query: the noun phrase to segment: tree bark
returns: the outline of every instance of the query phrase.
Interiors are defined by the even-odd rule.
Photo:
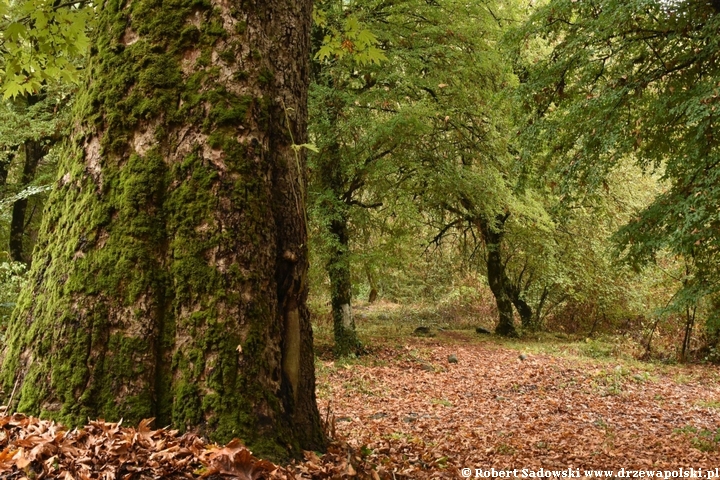
[[[338,144],[334,144],[323,152],[318,175],[318,182],[321,190],[328,193],[328,200],[323,203],[324,215],[328,224],[328,241],[330,253],[326,266],[326,270],[330,279],[330,290],[334,332],[335,352],[336,356],[346,356],[358,352],[359,347],[352,310],[352,292],[350,252],[350,235],[348,225],[348,205],[342,200],[345,193],[345,180],[342,173],[339,149]],[[338,114],[337,105],[331,109],[334,115]]]
[[[482,235],[488,250],[487,262],[488,282],[491,290],[495,298],[499,316],[498,323],[495,330],[495,334],[512,337],[518,337],[514,324],[513,313],[513,303],[510,293],[511,288],[506,273],[500,250],[502,239],[504,233],[503,228],[504,223],[507,219],[507,215],[498,215],[491,226],[486,218],[480,217],[475,222]]]
[[[378,296],[377,282],[376,282],[373,274],[368,264],[366,264],[365,267],[366,274],[370,288],[370,291],[368,297],[368,303],[373,303],[377,300]]]
[[[520,296],[514,296],[513,299],[513,303],[520,316],[522,326],[524,330],[534,330],[538,327],[534,323],[534,317],[532,309]]]
[[[327,226],[327,243],[329,247],[329,256],[325,267],[330,280],[330,290],[335,344],[334,351],[337,356],[345,356],[359,353],[360,345],[357,337],[352,308],[352,289],[350,251],[349,212],[347,189],[347,179],[344,174],[339,142],[333,142],[321,152],[317,159],[317,187],[326,199],[322,203],[322,220]],[[337,122],[340,118],[343,104],[341,99],[336,96],[326,106],[327,114]]]
[[[24,198],[14,201],[13,206],[10,228],[9,245],[10,258],[14,261],[19,262],[30,263],[30,259],[25,256],[23,247],[25,234],[26,220],[26,212],[28,204],[28,198]],[[23,169],[19,183],[21,190],[33,180],[39,163],[46,153],[40,140],[32,139],[28,139],[23,143],[24,159]]]
[[[522,298],[520,288],[513,284],[507,276],[503,267],[503,272],[504,278],[503,282],[507,287],[512,302],[519,314],[523,329],[528,330],[537,330],[537,325],[534,321],[534,316],[533,311],[529,304]]]
[[[334,244],[327,267],[331,285],[331,300],[333,319],[335,347],[335,353],[339,356],[345,356],[358,353],[359,343],[357,338],[354,319],[351,306],[352,292],[349,251],[349,236],[347,218],[341,214],[340,218],[331,221],[330,230]]]
[[[7,178],[9,173],[10,168],[16,156],[19,149],[19,145],[15,145],[6,149],[5,153],[6,157],[4,160],[0,161],[0,187],[5,187],[7,182]]]
[[[57,187],[48,199],[28,284],[10,321],[0,376],[6,395],[17,381],[17,409],[76,425],[96,417],[134,422],[156,416],[158,424],[199,432],[221,443],[238,436],[257,454],[278,459],[325,447],[316,402],[311,328],[307,306],[307,250],[304,155],[291,147],[306,142],[308,68],[311,4],[310,0],[224,2],[220,0],[109,0],[101,6],[89,66],[90,80],[76,101],[76,130],[61,162]]]

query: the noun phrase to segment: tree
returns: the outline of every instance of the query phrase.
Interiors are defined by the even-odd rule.
[[[4,335],[8,320],[16,301],[20,286],[23,282],[40,225],[41,213],[56,172],[57,160],[56,142],[67,129],[69,118],[67,104],[72,95],[67,85],[54,84],[45,88],[41,95],[33,95],[37,101],[28,102],[28,96],[24,95],[0,102],[0,115],[4,120],[0,128],[0,229],[0,244],[4,245],[0,257],[0,289],[2,293],[0,304],[0,335]]]
[[[335,324],[342,326],[343,310],[335,306],[349,305],[352,225],[370,209],[383,208],[393,197],[406,196],[416,199],[423,214],[434,218],[442,236],[459,223],[470,222],[475,229],[482,222],[489,242],[503,238],[490,238],[490,232],[499,233],[495,219],[501,218],[512,199],[512,166],[507,143],[508,102],[499,93],[514,81],[497,47],[499,14],[508,13],[503,5],[492,1],[469,4],[457,1],[423,2],[406,0],[397,2],[359,2],[344,9],[342,20],[351,12],[359,16],[371,31],[376,32],[386,58],[382,65],[356,65],[342,48],[353,52],[355,42],[335,41],[335,56],[319,67],[313,99],[319,114],[314,116],[313,128],[321,152],[313,157],[316,210],[324,219],[331,252],[329,266]],[[512,302],[506,298],[508,290],[499,283],[505,275],[498,257],[491,255],[488,271],[501,309],[499,332],[512,334]],[[367,242],[358,246],[367,249]]]
[[[391,155],[406,136],[407,124],[400,115],[379,113],[372,105],[379,101],[387,102],[394,96],[383,89],[387,78],[378,64],[387,60],[386,53],[394,56],[394,48],[383,52],[377,48],[378,40],[370,29],[377,30],[379,34],[392,36],[393,25],[377,23],[377,17],[385,18],[398,7],[374,2],[339,3],[333,2],[318,2],[313,47],[315,51],[310,99],[311,117],[310,131],[319,149],[310,158],[310,213],[318,232],[317,241],[329,280],[336,355],[358,354],[362,349],[357,336],[352,308],[352,237],[356,236],[360,211],[382,207],[388,184],[383,177],[395,174],[397,163]]]
[[[484,267],[498,310],[497,334],[516,336],[513,307],[521,309],[526,305],[507,277],[506,261],[503,257],[505,226],[509,218],[526,210],[529,196],[517,188],[519,168],[512,147],[510,134],[512,109],[507,93],[517,83],[499,45],[503,15],[512,16],[510,2],[483,2],[471,5],[456,3],[449,9],[438,8],[426,34],[417,36],[411,33],[407,42],[423,52],[415,60],[423,62],[423,75],[417,81],[424,94],[419,100],[425,103],[428,113],[426,121],[431,128],[416,145],[415,157],[418,170],[416,192],[436,229],[435,242],[454,229],[470,231],[472,237],[485,245]]]
[[[44,159],[51,147],[63,137],[62,127],[67,121],[67,105],[72,96],[68,86],[79,79],[80,66],[88,44],[86,25],[93,12],[85,0],[67,3],[43,0],[23,0],[18,2],[6,2],[0,5],[0,30],[3,38],[0,48],[0,89],[4,93],[2,108],[5,121],[0,133],[0,144],[5,154],[0,169],[0,184],[5,188],[9,173],[13,177],[14,160],[19,160],[22,164],[14,186],[3,189],[6,196],[16,187],[12,201],[12,213],[9,236],[9,254],[13,261],[29,264],[32,247],[32,235],[35,231],[39,211],[37,198],[30,198],[44,190],[33,184],[38,174],[42,175]]]
[[[23,132],[21,143],[8,145],[10,149],[18,152],[13,157],[21,159],[16,187],[17,198],[12,202],[12,209],[8,244],[10,257],[12,261],[30,264],[31,260],[32,244],[29,233],[35,233],[36,227],[30,228],[31,223],[42,208],[42,203],[37,199],[29,198],[45,189],[41,186],[33,184],[38,176],[38,170],[43,168],[41,164],[52,146],[61,138],[61,132],[67,120],[66,98],[68,94],[57,88],[51,89],[45,88],[41,94],[18,96],[12,103],[17,104],[12,107],[5,105],[16,111],[23,120],[22,125],[12,121],[14,127]],[[28,123],[34,124],[31,128],[26,128]],[[3,175],[6,180],[8,171]],[[11,167],[11,161],[5,167]]]
[[[605,187],[608,173],[629,159],[667,182],[667,188],[622,228],[616,236],[623,258],[638,268],[651,263],[667,250],[694,264],[675,301],[678,310],[683,311],[707,297],[716,297],[720,291],[718,208],[720,193],[717,180],[720,157],[717,128],[718,85],[720,46],[720,3],[696,0],[680,1],[643,0],[621,1],[610,0],[581,2],[554,0],[536,10],[526,25],[519,31],[518,44],[522,46],[542,37],[551,52],[535,59],[525,72],[524,100],[533,118],[523,137],[544,149],[546,164],[557,168],[568,178],[564,190],[565,195],[578,197]],[[711,317],[719,318],[717,310]]]
[[[0,375],[6,396],[15,391],[11,408],[77,425],[95,417],[136,422],[151,416],[160,424],[199,432],[221,442],[238,436],[259,454],[277,458],[324,446],[316,402],[311,328],[306,304],[307,239],[304,215],[305,201],[304,153],[297,146],[305,141],[311,1],[227,3],[202,0],[145,0],[129,3],[111,0],[100,8],[88,65],[88,80],[75,102],[75,130],[62,156],[56,186],[48,200],[28,284],[10,321]]]

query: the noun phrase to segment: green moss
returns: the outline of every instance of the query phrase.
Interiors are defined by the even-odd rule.
[[[197,59],[195,64],[195,68],[197,69],[201,69],[207,67],[211,65],[211,52],[208,50],[204,50],[201,54]]]
[[[234,64],[236,60],[234,50],[230,48],[224,50],[219,53],[219,58],[227,64],[230,65]]]
[[[200,401],[200,391],[196,385],[188,383],[182,383],[175,389],[173,397],[172,420],[173,425],[185,429],[190,428],[199,424],[202,419],[202,411]]]
[[[180,34],[178,48],[183,49],[188,49],[193,47],[199,43],[201,35],[201,31],[197,27],[190,25],[183,28]]]
[[[274,75],[273,72],[266,68],[263,68],[260,72],[259,76],[258,77],[258,81],[261,86],[266,86],[272,83],[274,79]]]
[[[94,79],[77,98],[76,110],[86,137],[77,136],[62,159],[59,187],[51,194],[31,274],[31,287],[23,293],[8,330],[8,354],[0,372],[0,383],[10,392],[18,374],[26,376],[17,397],[23,411],[55,418],[72,426],[87,422],[87,417],[134,421],[151,416],[180,428],[205,428],[212,440],[227,441],[234,437],[243,438],[256,453],[279,459],[287,456],[286,441],[296,436],[279,418],[283,409],[275,395],[258,380],[271,369],[265,359],[268,339],[279,339],[278,325],[268,326],[272,299],[241,300],[240,291],[262,292],[273,273],[254,271],[258,251],[272,240],[267,225],[272,215],[264,166],[250,160],[248,152],[258,146],[241,144],[237,139],[240,126],[251,127],[250,119],[266,127],[275,107],[270,99],[233,94],[221,81],[220,68],[211,65],[212,53],[233,33],[224,31],[220,17],[206,0],[142,0],[128,4],[111,0],[99,16],[94,54],[88,65]],[[219,158],[204,159],[202,144],[179,160],[175,155],[181,142],[178,132],[186,126],[202,130],[212,148],[221,151]],[[100,174],[97,179],[86,165],[84,145],[101,131]],[[236,72],[236,80],[247,80],[254,74],[261,85],[274,81],[271,70]],[[200,51],[195,73],[184,74],[181,63],[190,49]],[[234,61],[239,44],[232,43],[218,54],[225,63]],[[152,149],[134,147],[138,132],[153,140]],[[31,351],[34,360],[26,372],[19,359],[24,351]],[[130,26],[139,37],[132,45],[121,44]],[[220,266],[214,258],[231,259],[233,264]],[[245,32],[246,24],[240,21],[234,32]],[[203,19],[198,28],[188,19]],[[255,48],[252,58],[262,57]],[[271,417],[258,417],[261,410]]]
[[[203,29],[203,33],[211,37],[222,38],[226,38],[228,34],[226,30],[224,29],[220,20],[208,22],[205,24]]]
[[[136,379],[147,378],[149,373],[147,369],[151,367],[151,363],[147,362],[147,358],[152,355],[153,345],[148,337],[129,337],[119,334],[115,334],[110,336],[106,351],[103,359],[102,370],[107,373],[105,381],[100,383],[94,388],[86,390],[81,399],[82,403],[86,403],[94,407],[89,413],[98,413],[101,417],[113,419],[124,418],[131,423],[136,423],[143,419],[154,416],[154,403],[151,391],[142,387],[134,394],[118,398],[118,393],[124,385],[133,384]],[[65,404],[70,406],[70,401]]]
[[[249,77],[249,73],[243,70],[238,70],[233,73],[233,78],[237,81],[243,81],[247,80]]]
[[[249,96],[240,96],[227,91],[224,87],[220,87],[205,94],[204,99],[212,106],[206,121],[206,126],[212,125],[220,127],[225,126],[235,126],[242,125],[246,121],[249,110],[253,103],[253,97]]]

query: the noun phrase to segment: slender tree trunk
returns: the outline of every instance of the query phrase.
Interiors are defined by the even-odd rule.
[[[320,157],[321,165],[318,172],[318,183],[320,188],[329,198],[323,204],[325,219],[328,225],[328,231],[330,254],[326,265],[326,269],[330,279],[330,290],[334,332],[335,355],[344,356],[359,352],[360,344],[357,337],[352,310],[352,290],[348,219],[348,206],[343,200],[346,187],[346,181],[341,166],[339,145],[335,143],[322,152]],[[339,104],[332,104],[328,110],[336,119],[341,109]]]
[[[690,342],[695,320],[696,311],[697,307],[688,305],[686,307],[686,321],[685,328],[681,350],[680,357],[681,362],[686,362],[690,347]],[[689,259],[686,259],[685,265],[686,269],[686,275],[683,280],[683,286],[687,287],[689,281],[688,279],[693,272],[694,256]]]
[[[591,327],[591,329],[588,334],[587,337],[591,339],[595,332],[595,330],[596,328],[600,317],[597,315],[595,315],[595,318]]]
[[[495,330],[496,334],[505,336],[518,337],[514,324],[513,313],[513,302],[510,293],[510,287],[508,279],[505,273],[505,266],[502,260],[500,249],[503,235],[503,225],[507,218],[503,215],[496,218],[497,225],[490,225],[486,219],[479,218],[476,223],[485,241],[488,252],[487,262],[488,282],[491,290],[495,298],[499,316],[498,323]]]
[[[13,205],[10,228],[9,245],[9,250],[12,261],[30,263],[30,259],[25,257],[23,248],[26,224],[26,212],[28,204],[28,198],[23,198],[15,201]],[[19,183],[21,189],[28,185],[34,178],[39,163],[46,153],[40,140],[29,139],[23,144],[24,156],[24,160],[23,169]]]
[[[330,233],[333,237],[334,246],[327,267],[331,285],[331,300],[334,330],[335,349],[336,355],[343,356],[358,352],[359,342],[357,338],[351,303],[352,291],[349,251],[349,235],[346,217],[341,216],[341,218],[331,221],[330,228]]]
[[[540,328],[542,321],[542,313],[546,302],[550,292],[546,286],[545,286],[541,295],[535,312],[534,313],[534,324],[536,328]]]
[[[686,306],[686,322],[680,357],[681,362],[686,362],[690,347],[692,332],[694,326],[696,311],[696,307]]]
[[[15,158],[19,149],[19,145],[15,145],[8,148],[5,154],[8,156],[2,161],[0,161],[0,187],[6,187],[7,179],[11,165]]]
[[[368,303],[373,303],[377,300],[378,296],[377,283],[371,270],[369,266],[366,263],[365,268],[366,274],[370,288],[370,291],[368,297]]]
[[[311,327],[306,302],[307,251],[304,156],[291,147],[306,142],[308,66],[311,4],[310,0],[223,2],[219,0],[109,0],[101,5],[89,66],[90,80],[76,102],[76,130],[61,162],[58,183],[48,200],[28,284],[10,321],[0,375],[6,395],[18,381],[15,408],[75,425],[96,417],[134,422],[154,416],[160,424],[198,432],[220,442],[239,436],[255,453],[277,459],[325,446],[316,403]]]

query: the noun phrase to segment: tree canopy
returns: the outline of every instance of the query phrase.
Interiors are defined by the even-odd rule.
[[[616,233],[623,258],[637,267],[653,262],[665,249],[693,263],[678,299],[682,305],[718,293],[718,263],[718,147],[716,111],[718,100],[718,70],[720,11],[717,2],[693,1],[666,2],[653,0],[576,2],[569,1],[551,1],[537,8],[516,36],[520,49],[539,37],[545,42],[548,53],[527,62],[524,70],[523,103],[531,114],[525,134],[526,142],[542,146],[546,163],[561,172],[567,179],[563,186],[565,195],[577,197],[607,186],[609,171],[630,160],[657,177],[664,187],[652,202]]]

